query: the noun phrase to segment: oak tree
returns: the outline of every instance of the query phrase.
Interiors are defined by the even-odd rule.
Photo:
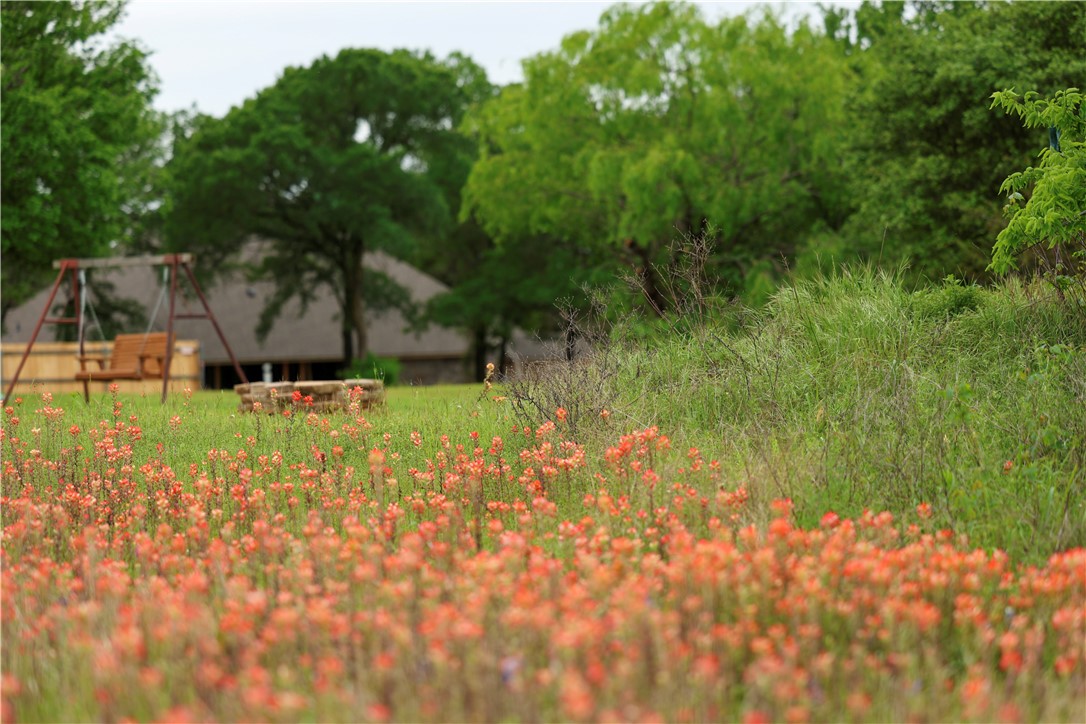
[[[365,319],[367,308],[404,302],[407,296],[390,279],[362,266],[365,252],[382,250],[400,258],[408,255],[417,236],[447,234],[453,217],[438,169],[464,158],[465,143],[455,129],[467,105],[487,87],[481,69],[459,54],[444,60],[404,50],[346,49],[334,57],[322,57],[307,67],[288,67],[276,83],[221,118],[198,118],[189,137],[179,139],[170,165],[171,195],[165,230],[171,244],[199,248],[212,265],[236,255],[250,237],[261,237],[271,247],[257,270],[276,282],[276,291],[263,314],[262,328],[267,329],[289,300],[298,299],[304,307],[322,285],[333,291],[341,312],[344,363],[367,352]]]

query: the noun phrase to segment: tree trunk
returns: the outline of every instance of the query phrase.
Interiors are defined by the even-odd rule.
[[[502,336],[500,343],[500,352],[498,368],[500,375],[504,378],[507,374],[509,361],[508,354],[508,345],[509,341],[507,336]]]
[[[652,256],[648,248],[637,246],[636,251],[642,263],[637,273],[643,292],[653,311],[657,316],[662,317],[668,309],[669,305],[660,287],[660,283],[657,272],[652,263]]]
[[[354,358],[365,358],[367,351],[367,339],[365,323],[364,274],[362,263],[362,250],[360,246],[350,257],[344,272],[344,283],[343,298],[346,308],[342,310],[345,365],[350,366]]]
[[[485,327],[477,327],[473,332],[474,374],[474,381],[481,382],[485,379],[486,369],[487,344],[486,342],[487,336]]]
[[[354,354],[353,353],[353,331],[349,325],[344,324],[341,329],[343,354],[344,362],[343,360],[344,369],[350,369],[353,365]]]
[[[351,318],[357,342],[357,352],[359,358],[364,358],[368,352],[368,341],[365,320],[365,304],[362,279],[363,274],[360,268],[359,275],[359,284],[353,291],[353,297]]]

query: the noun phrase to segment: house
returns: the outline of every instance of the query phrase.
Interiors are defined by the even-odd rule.
[[[272,281],[248,281],[241,271],[221,278],[204,291],[210,308],[246,375],[252,380],[261,380],[268,365],[275,380],[335,379],[342,366],[342,338],[338,305],[329,289],[321,288],[303,313],[296,299],[287,304],[263,342],[255,334],[261,312],[275,289]],[[402,362],[401,383],[422,384],[466,382],[472,378],[469,366],[470,340],[462,331],[433,325],[420,332],[409,331],[405,317],[398,309],[367,314],[368,349],[376,356],[394,358]],[[97,279],[111,282],[118,295],[144,304],[153,331],[164,331],[168,314],[166,301],[158,304],[163,286],[159,267],[123,267],[91,270]],[[239,381],[226,350],[208,320],[176,319],[175,338],[199,340],[202,359],[204,388],[226,389]],[[382,252],[370,252],[364,258],[365,267],[382,272],[408,290],[414,302],[421,303],[449,289],[444,284],[414,267]],[[6,315],[3,343],[27,343],[48,296],[48,290],[44,290]],[[185,279],[178,280],[178,316],[203,312],[199,301],[179,292],[190,287]],[[515,345],[522,356],[531,356],[536,347],[527,335],[518,333]],[[39,342],[55,341],[56,326],[45,325],[38,337]],[[87,332],[87,340],[98,339],[94,325]]]

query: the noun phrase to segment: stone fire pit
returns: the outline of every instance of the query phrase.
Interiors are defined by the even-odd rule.
[[[348,380],[283,382],[266,383],[260,382],[235,385],[234,390],[240,397],[239,412],[253,412],[257,409],[267,414],[276,414],[288,409],[304,412],[320,412],[336,410],[346,410],[351,400],[351,391],[361,387],[360,405],[364,410],[384,403],[385,391],[383,381],[372,379],[350,379]],[[260,403],[259,407],[255,407],[255,403]]]

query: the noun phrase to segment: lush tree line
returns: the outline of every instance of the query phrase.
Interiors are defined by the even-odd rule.
[[[955,276],[975,280],[1048,258],[1063,272],[1080,263],[1086,224],[1083,97],[1075,88],[1086,80],[1086,3],[866,2],[856,10],[822,8],[804,23],[787,23],[769,10],[712,21],[696,6],[676,3],[613,7],[602,14],[597,27],[568,35],[558,48],[524,60],[524,82],[499,88],[466,56],[436,58],[426,52],[353,49],[284,71],[277,82],[221,117],[162,117],[150,110],[156,82],[145,52],[133,42],[102,43],[102,34],[117,22],[123,7],[96,3],[2,4],[3,313],[25,300],[48,278],[51,258],[162,248],[198,251],[207,272],[224,266],[254,234],[272,245],[254,272],[277,280],[277,292],[263,315],[266,328],[292,298],[305,304],[323,284],[339,302],[345,360],[365,353],[367,311],[410,304],[404,289],[362,266],[362,254],[378,249],[414,263],[450,285],[452,291],[409,315],[420,324],[433,320],[467,330],[475,341],[479,371],[489,348],[503,348],[514,328],[543,329],[555,323],[554,302],[627,276],[638,292],[615,301],[663,317],[675,308],[674,290],[660,281],[683,260],[678,238],[707,235],[714,239],[705,271],[723,292],[754,300],[784,274],[860,259],[891,266],[906,261],[916,281]]]

